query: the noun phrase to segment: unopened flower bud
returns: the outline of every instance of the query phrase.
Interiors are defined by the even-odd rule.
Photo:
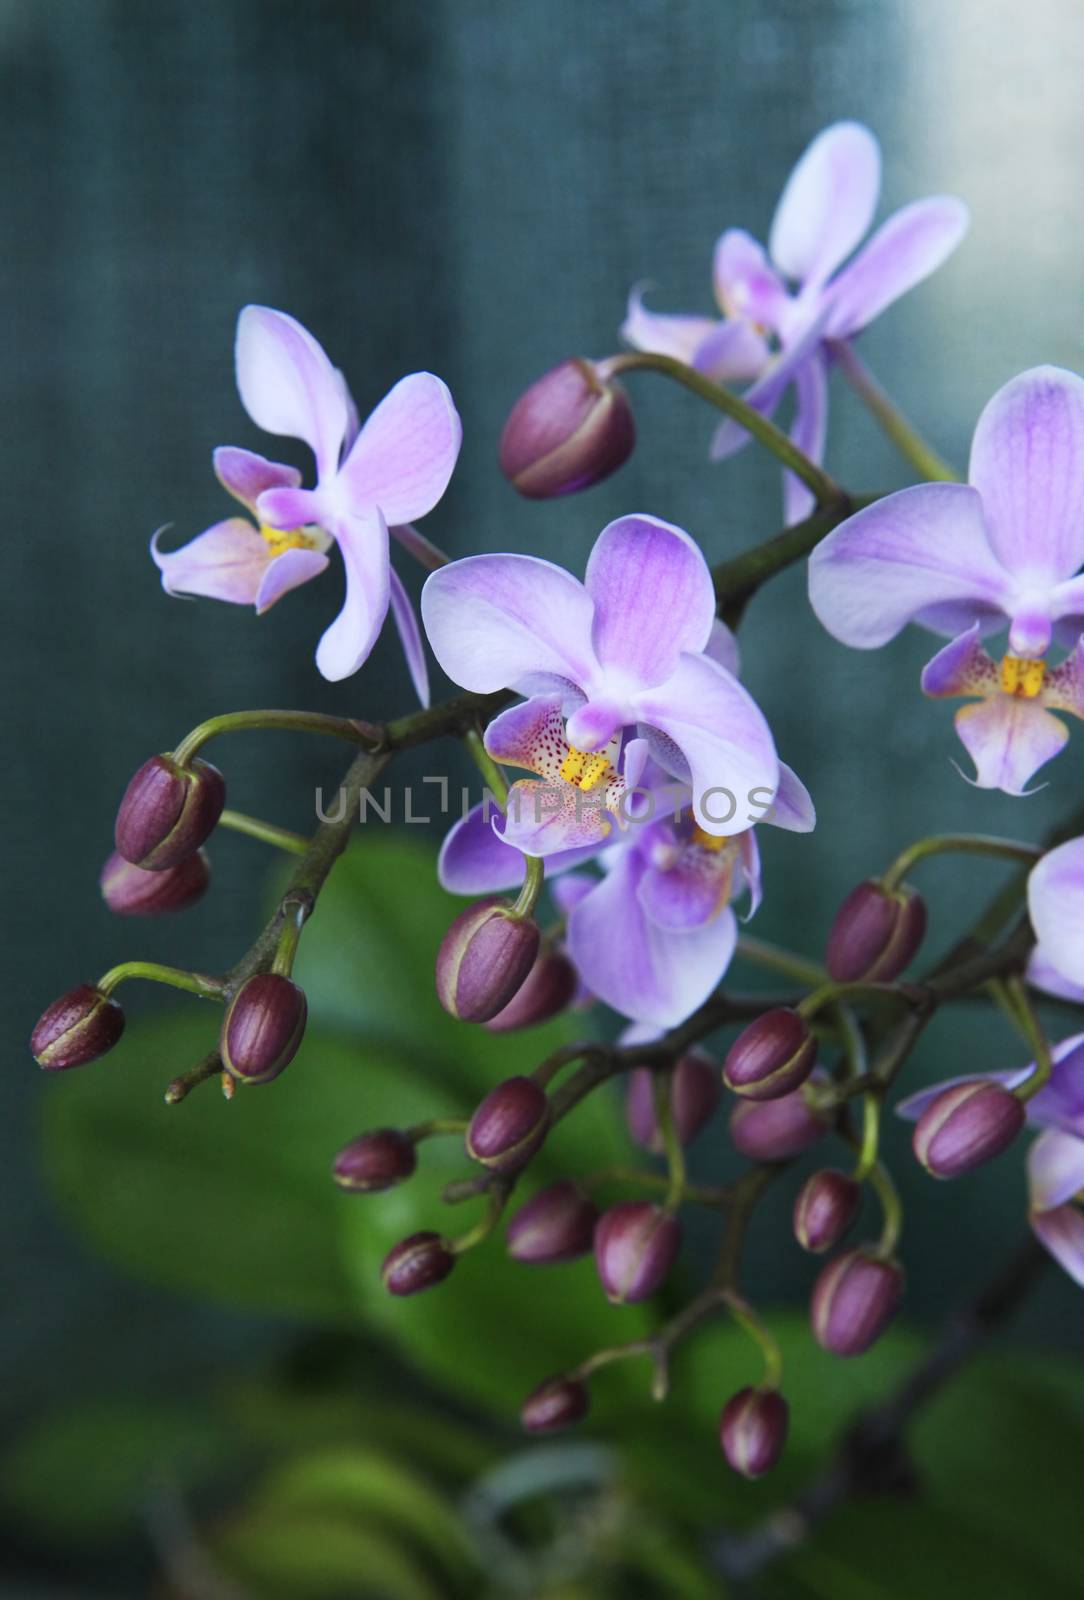
[[[581,1421],[589,1410],[589,1395],[586,1387],[580,1380],[559,1376],[548,1380],[531,1393],[523,1403],[520,1414],[522,1426],[529,1433],[548,1433],[562,1430]]]
[[[766,1100],[779,1098],[798,1088],[809,1076],[814,1066],[817,1050],[816,1041],[804,1017],[793,1009],[782,1007],[767,1011],[748,1025],[730,1048],[723,1068],[723,1080],[731,1090],[750,1100]]]
[[[766,1101],[741,1100],[734,1108],[729,1123],[730,1137],[735,1147],[749,1159],[772,1162],[790,1159],[808,1149],[824,1135],[831,1123],[830,1113],[813,1110],[802,1088],[780,1098]]]
[[[709,1058],[701,1052],[691,1051],[677,1062],[670,1075],[669,1096],[671,1112],[676,1133],[682,1144],[689,1144],[710,1120],[719,1103],[720,1091],[717,1069]],[[629,1074],[626,1096],[626,1115],[630,1134],[642,1146],[658,1154],[664,1147],[655,1111],[656,1071],[642,1066]]]
[[[278,1076],[294,1057],[303,1037],[307,1015],[307,1002],[303,991],[287,977],[273,973],[261,973],[247,979],[238,990],[226,1011],[221,1032],[220,1047],[223,1065],[236,1081],[252,1084],[265,1083]]]
[[[226,793],[224,778],[213,765],[197,759],[188,767],[181,767],[170,755],[163,753],[150,758],[131,779],[121,803],[115,825],[116,849],[125,860],[144,869],[158,871],[175,866],[196,852],[216,827],[225,803]]]
[[[648,1298],[657,1291],[672,1267],[681,1246],[682,1230],[678,1217],[661,1207],[647,1202],[626,1202],[613,1206],[602,1214],[595,1231],[594,1246],[597,1270],[606,1295],[614,1303],[632,1303]]]
[[[517,1170],[527,1162],[542,1143],[549,1125],[550,1109],[547,1095],[533,1078],[517,1076],[508,1079],[495,1087],[478,1106],[470,1122],[466,1137],[467,1153],[474,1159],[498,1171],[509,1172]]]
[[[852,1176],[837,1169],[824,1169],[811,1175],[802,1186],[796,1199],[793,1217],[794,1233],[801,1246],[812,1253],[821,1253],[834,1247],[844,1236],[855,1220],[861,1200],[861,1187]]]
[[[387,1291],[398,1296],[407,1296],[435,1286],[447,1277],[455,1265],[456,1257],[441,1236],[431,1231],[422,1231],[409,1236],[394,1246],[385,1258],[382,1268],[382,1281]]]
[[[100,876],[100,886],[103,898],[110,910],[119,915],[145,917],[159,916],[183,910],[200,898],[207,889],[210,879],[210,865],[205,852],[199,850],[174,867],[153,871],[133,865],[118,852],[114,852],[105,863]]]
[[[342,1148],[334,1158],[332,1169],[333,1180],[344,1190],[361,1193],[383,1191],[410,1177],[416,1168],[416,1149],[413,1141],[399,1129],[381,1128],[364,1132]]]
[[[947,1089],[928,1105],[917,1123],[913,1138],[913,1148],[917,1158],[932,1176],[944,1179],[957,1177],[983,1164],[1003,1152],[1017,1137],[1024,1125],[1026,1113],[1022,1102],[999,1082],[979,1080],[955,1085]]]
[[[559,950],[543,949],[539,954],[525,980],[509,1002],[484,1024],[492,1032],[512,1031],[538,1025],[560,1014],[570,1005],[576,993],[578,982],[576,970],[566,955]]]
[[[540,931],[532,918],[513,915],[511,904],[498,898],[490,898],[474,904],[458,916],[447,931],[437,956],[436,985],[438,997],[445,1010],[461,1021],[486,1022],[503,1010],[518,992],[534,965],[540,943]]]
[[[723,1409],[720,1422],[720,1443],[727,1461],[733,1469],[749,1479],[756,1479],[764,1475],[776,1464],[785,1446],[789,1420],[788,1405],[776,1389],[747,1387],[734,1395]]]
[[[883,1258],[867,1247],[860,1247],[835,1258],[823,1268],[814,1286],[811,1301],[811,1318],[814,1335],[824,1349],[839,1356],[855,1356],[867,1350],[883,1332],[898,1310],[904,1292],[904,1272],[896,1261]]]
[[[635,445],[635,422],[625,391],[612,381],[604,381],[593,362],[573,357],[550,370],[519,397],[505,424],[498,447],[501,470],[522,496],[539,499],[555,497],[581,490],[610,475],[627,460]]]
[[[877,881],[869,880],[858,885],[842,903],[831,928],[826,949],[826,964],[830,977],[836,982],[893,982],[911,962],[925,935],[927,919],[925,904],[919,895],[907,886],[888,892]]]
[[[591,1249],[598,1216],[597,1208],[580,1188],[570,1180],[561,1180],[542,1189],[517,1211],[505,1231],[509,1254],[520,1263],[547,1265],[570,1261],[588,1253]]]
[[[121,1005],[92,985],[81,985],[57,999],[45,1010],[34,1028],[30,1043],[32,1052],[41,1068],[50,1071],[62,1071],[94,1060],[108,1052],[119,1040],[124,1030],[125,1018]]]

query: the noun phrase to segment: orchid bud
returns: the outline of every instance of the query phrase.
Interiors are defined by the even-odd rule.
[[[389,1293],[399,1296],[411,1295],[434,1286],[444,1280],[451,1272],[457,1259],[442,1237],[432,1231],[420,1231],[409,1236],[393,1246],[385,1258],[382,1268],[382,1282]]]
[[[260,973],[246,980],[237,991],[226,1012],[221,1031],[220,1047],[223,1065],[236,1081],[248,1084],[262,1084],[278,1076],[294,1057],[303,1037],[307,1015],[307,1002],[303,991],[287,977],[273,973]]]
[[[616,383],[604,381],[597,367],[588,360],[572,358],[551,369],[519,397],[505,423],[499,446],[500,469],[523,496],[543,500],[585,489],[616,471],[631,454],[635,444],[635,422],[626,394]]]
[[[720,1443],[728,1464],[746,1478],[753,1480],[765,1475],[778,1461],[786,1442],[789,1420],[789,1409],[785,1400],[776,1389],[747,1387],[734,1395],[723,1409],[720,1422]]]
[[[116,851],[107,859],[100,876],[101,893],[109,909],[120,916],[154,917],[186,909],[203,895],[210,881],[210,864],[204,851],[200,850],[173,867],[154,872],[134,865]]]
[[[705,1054],[693,1051],[682,1057],[671,1071],[668,1091],[671,1113],[677,1137],[683,1145],[691,1142],[712,1117],[718,1104],[720,1091],[716,1067]],[[656,1153],[664,1149],[655,1109],[656,1071],[642,1066],[630,1072],[626,1094],[626,1115],[630,1134],[639,1144]]]
[[[802,1186],[796,1199],[793,1216],[794,1233],[799,1243],[805,1250],[818,1254],[834,1247],[844,1236],[855,1220],[861,1200],[861,1188],[854,1178],[837,1169],[824,1169],[811,1175]]]
[[[597,1270],[607,1297],[613,1304],[632,1303],[648,1298],[656,1292],[668,1274],[680,1249],[682,1234],[680,1221],[675,1215],[659,1206],[646,1202],[626,1202],[614,1206],[604,1212],[595,1229],[594,1246]]]
[[[808,1149],[824,1135],[831,1123],[831,1113],[813,1110],[802,1088],[778,1099],[761,1102],[744,1099],[736,1105],[731,1115],[729,1126],[731,1140],[740,1153],[753,1160],[772,1162],[790,1159]]]
[[[381,1128],[363,1133],[342,1148],[334,1158],[332,1169],[333,1180],[345,1191],[361,1193],[384,1191],[410,1177],[416,1169],[416,1151],[414,1143],[403,1131],[392,1128]]]
[[[147,870],[160,871],[177,865],[196,852],[216,827],[225,803],[226,791],[223,776],[213,765],[197,759],[188,767],[181,767],[168,753],[151,757],[131,779],[118,810],[115,829],[116,849],[125,860]]]
[[[484,1024],[490,1032],[506,1032],[538,1025],[560,1014],[570,1005],[576,993],[578,982],[576,970],[566,955],[559,950],[542,949],[522,985],[505,1006]]]
[[[809,1076],[814,1066],[817,1050],[816,1041],[805,1018],[792,1008],[780,1007],[766,1012],[748,1025],[730,1048],[724,1064],[723,1079],[729,1088],[749,1100],[761,1101],[779,1098],[798,1088]]]
[[[914,1130],[913,1147],[916,1157],[932,1176],[943,1179],[954,1178],[972,1170],[1000,1154],[1015,1140],[1025,1123],[1025,1108],[1019,1099],[999,1083],[989,1080],[977,1080],[947,1088],[926,1107]]]
[[[446,932],[436,959],[436,985],[438,997],[445,1010],[461,1021],[487,1022],[499,1014],[519,992],[534,964],[540,944],[540,930],[531,918],[514,915],[510,903],[497,898],[490,898],[474,904],[458,916]]]
[[[476,1109],[467,1131],[466,1140],[467,1153],[474,1159],[497,1171],[512,1172],[522,1167],[541,1145],[549,1125],[550,1109],[547,1094],[533,1078],[517,1076],[505,1080],[490,1092]]]
[[[925,935],[927,919],[925,904],[919,895],[906,885],[890,892],[873,880],[867,880],[852,890],[840,907],[831,928],[826,949],[826,964],[830,977],[837,982],[893,982],[911,962]]]
[[[530,1394],[524,1402],[520,1414],[522,1426],[529,1433],[548,1433],[562,1430],[582,1420],[589,1410],[589,1395],[586,1386],[580,1380],[559,1376],[547,1380]]]
[[[115,1046],[124,1031],[125,1017],[120,1004],[91,985],[81,985],[52,1002],[39,1019],[32,1033],[30,1047],[40,1067],[48,1071],[62,1071],[96,1060]]]
[[[570,1261],[588,1253],[591,1249],[598,1216],[597,1208],[577,1185],[569,1180],[561,1180],[542,1189],[517,1211],[505,1231],[509,1254],[520,1263],[546,1265]]]
[[[823,1268],[815,1283],[811,1300],[811,1318],[814,1335],[823,1348],[831,1353],[846,1357],[861,1354],[875,1342],[896,1314],[904,1292],[904,1271],[896,1261],[881,1257],[868,1247],[858,1247],[834,1259]]]

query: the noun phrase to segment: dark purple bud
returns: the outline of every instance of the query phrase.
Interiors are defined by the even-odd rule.
[[[777,1390],[748,1387],[734,1394],[723,1410],[720,1423],[720,1443],[728,1464],[736,1471],[751,1480],[762,1477],[776,1464],[784,1448],[788,1432],[789,1414],[787,1403]]]
[[[154,917],[183,910],[202,897],[210,881],[210,865],[206,855],[201,849],[174,867],[153,871],[132,864],[115,851],[105,863],[100,876],[100,886],[103,898],[110,910],[120,915],[143,917]]]
[[[242,1083],[262,1084],[278,1076],[294,1057],[303,1037],[307,1015],[307,1002],[303,991],[288,978],[274,973],[262,973],[247,979],[237,992],[226,1011],[221,1032],[220,1049],[224,1066],[234,1079]]]
[[[332,1169],[333,1180],[344,1190],[361,1193],[383,1191],[410,1177],[416,1169],[416,1150],[413,1141],[400,1130],[389,1127],[364,1132],[342,1148],[334,1158]]]
[[[516,1075],[495,1087],[476,1109],[467,1131],[466,1140],[467,1153],[474,1159],[498,1171],[509,1172],[517,1170],[527,1162],[542,1143],[549,1126],[550,1109],[547,1095],[534,1079]]]
[[[700,1052],[691,1052],[679,1060],[671,1073],[669,1094],[671,1111],[676,1132],[682,1145],[690,1143],[709,1121],[717,1108],[720,1096],[720,1087],[717,1070],[710,1058]],[[645,1067],[634,1069],[629,1076],[626,1095],[626,1114],[630,1135],[644,1147],[657,1153],[663,1149],[663,1144],[655,1112],[656,1071]]]
[[[398,1296],[407,1296],[432,1287],[444,1280],[454,1268],[456,1258],[444,1239],[434,1232],[422,1231],[409,1236],[396,1244],[386,1256],[382,1268],[382,1281],[387,1291]]]
[[[750,1100],[766,1100],[779,1098],[798,1088],[809,1076],[814,1066],[817,1050],[816,1041],[804,1017],[793,1009],[781,1007],[764,1013],[745,1028],[731,1047],[724,1063],[723,1078],[729,1088]]]
[[[589,1395],[586,1387],[580,1380],[559,1376],[548,1380],[531,1393],[523,1403],[520,1414],[522,1426],[529,1433],[548,1433],[562,1430],[581,1421],[589,1410]]]
[[[124,1032],[125,1018],[121,1005],[92,985],[81,985],[57,999],[42,1014],[32,1033],[30,1047],[40,1067],[49,1071],[61,1071],[93,1061],[111,1050]]]
[[[824,1349],[837,1355],[847,1357],[861,1354],[873,1344],[895,1316],[902,1299],[905,1279],[902,1267],[894,1260],[882,1258],[870,1247],[858,1247],[832,1260],[823,1268],[815,1283],[811,1300],[811,1318],[814,1335]]]
[[[811,1175],[802,1186],[796,1199],[793,1218],[795,1236],[802,1247],[813,1253],[821,1253],[834,1247],[844,1236],[855,1220],[861,1200],[861,1187],[851,1176],[837,1169],[824,1169]]]
[[[525,982],[537,956],[541,935],[533,919],[513,915],[511,903],[494,897],[476,903],[458,916],[447,931],[437,956],[436,985],[438,997],[445,1010],[458,1019],[473,1022],[488,1022],[507,1006]]]
[[[972,1170],[1000,1154],[1016,1139],[1025,1123],[1025,1108],[1019,1099],[999,1083],[987,1079],[951,1086],[928,1105],[917,1123],[913,1138],[913,1148],[917,1158],[932,1176],[943,1179],[954,1178]]]
[[[499,446],[500,469],[520,494],[529,498],[546,499],[579,491],[609,476],[625,462],[633,451],[636,436],[633,414],[623,388],[603,379],[593,362],[573,357],[550,370],[519,397],[505,423]]]
[[[508,1252],[515,1260],[527,1264],[554,1264],[578,1258],[591,1250],[598,1213],[597,1208],[576,1184],[563,1179],[542,1189],[517,1211],[506,1229]]]
[[[492,1032],[511,1031],[538,1025],[563,1012],[571,1003],[577,991],[578,979],[575,968],[563,951],[542,949],[526,979],[507,1005],[484,1024]]]
[[[927,919],[925,904],[919,895],[907,886],[889,892],[873,879],[858,885],[844,900],[832,925],[826,948],[826,964],[830,977],[837,982],[892,982],[903,972],[919,949],[926,931]]]
[[[682,1230],[678,1217],[661,1207],[647,1202],[626,1202],[613,1206],[602,1214],[595,1231],[594,1246],[597,1270],[607,1297],[614,1303],[632,1303],[648,1298],[657,1291],[672,1267],[681,1246]]]
[[[765,1101],[741,1100],[731,1114],[729,1129],[732,1142],[742,1154],[753,1160],[770,1162],[790,1159],[808,1149],[823,1136],[831,1124],[831,1113],[813,1110],[803,1088],[777,1099]]]
[[[216,826],[226,801],[225,779],[215,767],[199,759],[184,769],[167,753],[151,757],[131,779],[118,810],[115,828],[115,845],[121,856],[132,864],[156,871],[176,866],[199,849]]]

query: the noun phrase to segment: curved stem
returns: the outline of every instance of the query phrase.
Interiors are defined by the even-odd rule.
[[[683,1199],[686,1181],[686,1167],[684,1150],[676,1128],[672,1102],[673,1068],[654,1071],[652,1085],[655,1116],[665,1154],[669,1181],[664,1204],[666,1210],[677,1211]]]
[[[97,987],[103,994],[110,995],[120,983],[135,979],[155,982],[186,991],[207,999],[222,1000],[226,992],[226,983],[223,979],[149,961],[130,961],[111,968],[98,982]]]
[[[438,547],[410,523],[389,527],[389,534],[429,572],[435,571],[449,563],[450,558]]]
[[[737,954],[769,970],[776,971],[801,983],[816,986],[824,984],[827,978],[827,972],[821,965],[784,948],[742,933],[738,939]]]
[[[843,492],[831,477],[805,455],[777,425],[731,391],[707,378],[695,369],[670,357],[650,352],[629,351],[595,364],[605,377],[640,370],[657,371],[679,383],[737,422],[807,486],[822,506],[844,498]]]
[[[469,1125],[468,1118],[448,1116],[431,1118],[408,1127],[404,1130],[406,1137],[416,1144],[433,1137],[448,1135],[464,1136]]]
[[[457,1256],[462,1255],[488,1238],[501,1218],[513,1186],[513,1180],[507,1177],[500,1177],[491,1185],[483,1215],[475,1226],[463,1234],[448,1241],[451,1252]]]
[[[867,368],[850,341],[841,341],[830,345],[831,352],[842,373],[899,452],[925,479],[933,481],[958,481],[958,475],[922,437]]]
[[[1038,861],[1043,853],[1042,848],[1020,841],[993,836],[966,834],[945,834],[928,836],[915,842],[898,855],[888,867],[880,880],[883,888],[888,892],[893,892],[901,886],[909,870],[922,859],[939,854],[948,853],[977,854],[996,858],[1033,863]]]
[[[889,1258],[894,1254],[902,1228],[902,1205],[898,1191],[886,1167],[879,1161],[874,1163],[869,1173],[869,1180],[879,1199],[883,1214],[883,1227],[877,1248],[879,1254]]]
[[[762,1321],[748,1302],[731,1290],[723,1290],[721,1297],[734,1320],[759,1348],[764,1360],[763,1388],[778,1388],[782,1380],[783,1366],[781,1350],[774,1336]]]
[[[271,845],[290,854],[302,855],[308,850],[309,840],[300,834],[237,811],[227,808],[220,814],[219,825]]]
[[[1018,1027],[1033,1050],[1035,1061],[1035,1072],[1013,1092],[1020,1101],[1026,1103],[1049,1082],[1053,1069],[1053,1061],[1049,1042],[1033,1006],[1025,984],[1018,976],[1013,975],[1005,980],[1005,989],[1016,1009]]]
[[[878,1159],[881,1113],[881,1102],[880,1093],[870,1092],[863,1097],[863,1127],[861,1141],[853,1174],[856,1181],[863,1182],[871,1175]]]
[[[374,747],[377,730],[344,718],[317,713],[280,710],[231,712],[209,719],[190,731],[173,752],[174,760],[181,766],[188,765],[201,747],[212,738],[231,732],[252,729],[299,731],[330,736],[370,749]]]

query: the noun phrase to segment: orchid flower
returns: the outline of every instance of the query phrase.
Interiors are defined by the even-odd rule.
[[[1030,956],[1027,972],[1028,981],[1048,993],[1067,1000],[1084,1002],[1084,838],[1077,838],[1048,851],[1030,872],[1028,882],[1028,913],[1037,942]]]
[[[832,345],[854,338],[881,312],[938,268],[962,240],[970,219],[964,203],[949,196],[916,201],[893,214],[845,266],[872,223],[879,196],[881,165],[879,145],[869,129],[855,122],[837,122],[821,132],[808,147],[788,178],[771,223],[768,252],[743,229],[727,229],[714,247],[714,290],[724,320],[648,312],[637,289],[631,296],[621,334],[634,348],[673,356],[720,382],[755,379],[744,399],[768,417],[774,413],[789,386],[794,388],[796,408],[790,437],[818,465],[823,461],[827,424],[827,375]],[[809,490],[790,473],[785,473],[784,496],[788,524],[807,515],[814,505]],[[726,458],[747,443],[750,435],[729,419],[718,428],[710,451],[713,459]]]
[[[254,422],[269,433],[301,439],[314,451],[316,487],[302,489],[300,473],[242,449],[220,449],[214,456],[219,481],[251,512],[255,525],[239,517],[220,522],[177,551],[163,554],[155,538],[151,551],[168,593],[205,595],[266,610],[281,595],[325,570],[332,542],[339,546],[347,578],[344,608],[321,638],[315,658],[320,672],[331,681],[351,676],[368,658],[390,605],[420,700],[428,704],[427,670],[418,624],[405,589],[390,564],[388,534],[428,513],[441,499],[457,460],[462,427],[446,385],[430,373],[414,373],[398,381],[361,427],[344,380],[314,337],[289,315],[251,304],[240,313],[236,345],[237,383],[243,405]]]
[[[1027,1122],[1043,1131],[1028,1151],[1029,1222],[1040,1241],[1074,1281],[1084,1287],[1084,1033],[1060,1041],[1052,1050],[1054,1067],[1050,1080],[1026,1103]],[[1034,1062],[1021,1068],[952,1078],[916,1093],[896,1106],[898,1116],[916,1122],[928,1105],[944,1091],[961,1083],[990,1080],[1012,1090],[1024,1083],[1035,1071]]]
[[[1084,380],[1065,370],[1042,366],[1017,376],[994,395],[979,418],[972,444],[968,484],[922,484],[894,493],[855,514],[820,543],[809,560],[809,593],[814,612],[833,636],[854,648],[875,649],[895,637],[909,621],[956,637],[928,663],[921,685],[930,696],[974,695],[978,701],[957,711],[956,728],[976,767],[976,785],[1021,795],[1033,774],[1064,747],[1069,732],[1053,710],[1084,717],[1084,577],[1075,576],[1084,561]],[[979,641],[1008,624],[1008,653],[996,664]],[[1071,648],[1068,657],[1052,671],[1045,658],[1055,640]]]
[[[480,555],[452,563],[429,576],[422,593],[422,617],[433,652],[453,682],[481,694],[507,687],[530,698],[498,716],[486,731],[486,748],[495,759],[521,765],[545,778],[553,804],[544,808],[519,786],[509,809],[509,840],[530,855],[541,855],[600,843],[623,818],[621,800],[650,753],[672,777],[691,786],[695,821],[709,836],[735,835],[753,824],[779,787],[779,764],[768,725],[752,698],[708,650],[715,630],[715,598],[710,572],[699,548],[685,532],[650,516],[626,516],[605,527],[592,550],[583,584],[552,562],[514,554]],[[619,774],[615,762],[626,729],[639,730]]]

